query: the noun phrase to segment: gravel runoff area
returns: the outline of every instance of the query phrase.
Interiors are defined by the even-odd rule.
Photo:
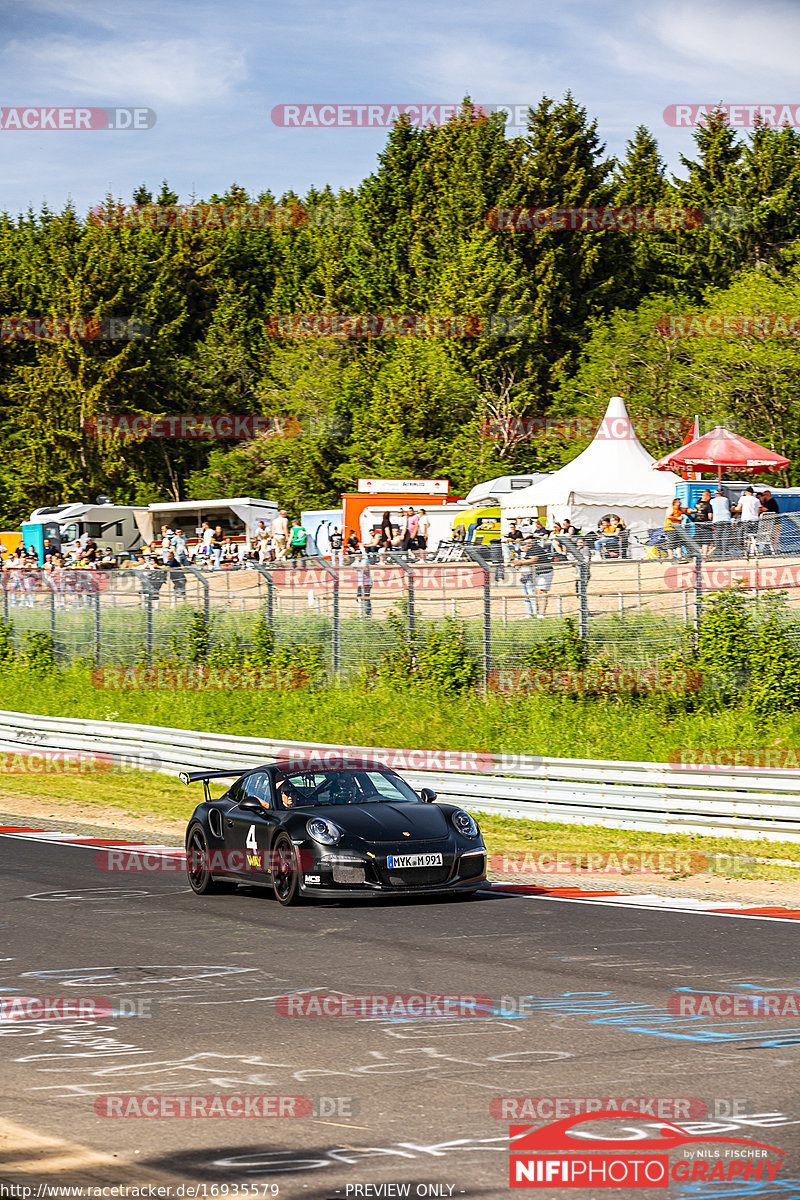
[[[798,880],[747,880],[700,874],[681,879],[649,874],[626,875],[615,873],[581,871],[577,874],[517,873],[501,873],[490,870],[489,876],[493,881],[548,888],[568,887],[674,899],[747,903],[754,906],[777,905],[800,907],[800,846],[798,846]],[[53,831],[159,845],[182,846],[186,821],[152,817],[134,816],[114,807],[4,794],[0,788],[0,825],[21,825]],[[743,840],[742,851],[747,854],[747,842]]]

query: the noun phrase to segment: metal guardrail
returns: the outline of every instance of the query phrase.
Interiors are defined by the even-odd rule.
[[[0,710],[0,753],[70,752],[102,756],[105,761],[170,774],[189,769],[240,769],[280,757],[319,754],[333,764],[336,755],[360,755],[389,761],[416,787],[433,786],[441,799],[460,803],[470,811],[570,824],[581,824],[672,833],[696,833],[800,842],[800,770],[738,768],[708,771],[678,769],[665,764],[607,760],[561,759],[477,752],[396,750],[243,737],[129,723],[63,718]],[[194,799],[187,795],[187,815]]]

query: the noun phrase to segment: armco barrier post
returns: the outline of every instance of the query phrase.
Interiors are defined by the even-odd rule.
[[[483,688],[486,692],[491,665],[491,573],[485,560],[473,546],[465,545],[464,549],[468,556],[482,568],[484,578],[483,583]]]
[[[386,557],[399,566],[405,572],[407,583],[407,598],[409,639],[413,642],[416,632],[415,599],[413,570],[412,566],[395,551],[387,551]]]
[[[698,542],[681,527],[675,527],[674,532],[678,541],[687,549],[695,564],[695,602],[694,627],[697,631],[702,620],[703,606],[703,580],[702,573],[703,561],[702,550]]]
[[[338,676],[340,665],[340,627],[339,604],[339,571],[320,556],[309,556],[309,561],[315,563],[331,576],[333,589],[333,611],[331,643],[332,673],[334,677]]]
[[[589,559],[573,544],[570,539],[566,538],[561,543],[565,552],[576,561],[578,573],[579,623],[579,634],[582,639],[587,639],[589,631],[588,591],[590,572]]]

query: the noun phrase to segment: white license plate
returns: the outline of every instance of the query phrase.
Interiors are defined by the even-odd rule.
[[[443,864],[442,853],[429,853],[427,854],[398,855],[388,856],[387,862],[388,868],[410,868],[440,866]]]

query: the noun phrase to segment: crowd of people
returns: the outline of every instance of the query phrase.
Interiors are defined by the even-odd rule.
[[[693,522],[693,536],[700,547],[703,557],[728,557],[735,553],[776,555],[780,553],[781,519],[777,502],[769,488],[755,494],[754,487],[747,487],[738,502],[733,508],[721,488],[716,488],[714,496],[708,487],[692,508],[686,507],[676,497],[667,513],[664,523],[668,553],[677,558],[686,551],[676,531],[685,525],[687,517]]]

